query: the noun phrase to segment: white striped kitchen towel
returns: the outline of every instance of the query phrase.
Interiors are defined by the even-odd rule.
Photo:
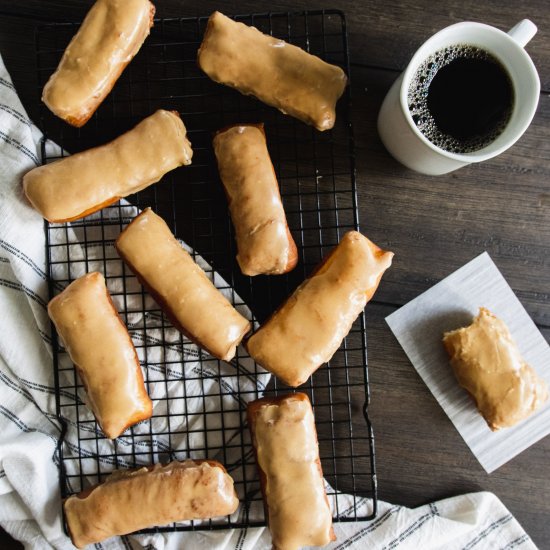
[[[56,418],[49,324],[46,312],[47,284],[42,218],[27,204],[21,190],[21,178],[25,172],[40,164],[39,140],[42,134],[29,120],[0,58],[0,400],[0,525],[29,549],[69,549],[73,546],[63,532],[55,448],[60,429]],[[342,550],[355,548],[490,549],[535,548],[531,540],[497,497],[489,493],[475,493],[412,509],[380,502],[378,518],[369,522],[335,524],[337,539],[329,548]],[[271,548],[270,535],[265,528],[229,531],[157,534],[115,538],[97,545],[98,549],[148,548],[161,550],[190,549],[233,549],[246,550]],[[361,503],[360,514],[369,509],[370,502],[365,498]]]

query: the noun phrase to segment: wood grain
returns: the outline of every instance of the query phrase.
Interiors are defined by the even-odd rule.
[[[360,218],[363,232],[378,244],[396,252],[394,265],[384,278],[374,301],[367,308],[369,361],[372,397],[370,411],[375,430],[380,498],[409,507],[469,491],[488,490],[498,495],[541,548],[550,541],[550,502],[547,497],[550,474],[550,438],[544,439],[489,476],[485,473],[406,358],[383,318],[486,249],[546,336],[550,340],[550,86],[550,9],[540,0],[490,2],[447,0],[390,1],[374,0],[370,2],[311,0],[260,2],[228,0],[222,8],[226,13],[330,7],[344,10],[347,15],[352,66],[353,120],[355,127]],[[430,35],[445,26],[463,20],[481,21],[507,30],[523,17],[530,17],[539,27],[539,32],[527,47],[540,73],[543,91],[533,124],[517,144],[496,159],[441,177],[420,176],[402,167],[384,150],[376,131],[376,116],[385,93],[418,46]],[[15,2],[0,0],[0,51],[31,117],[37,113],[34,47],[34,30],[41,21],[72,21],[81,19],[91,4],[90,0],[22,0]],[[198,4],[179,0],[156,2],[159,17],[207,15],[221,4],[206,0]],[[362,426],[360,396],[355,396],[352,408]],[[1,548],[10,548],[9,544],[0,538]]]

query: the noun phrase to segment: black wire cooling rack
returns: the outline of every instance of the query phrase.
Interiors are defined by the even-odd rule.
[[[193,165],[168,173],[161,182],[97,214],[69,224],[45,224],[51,298],[84,272],[101,270],[115,302],[130,331],[142,365],[147,388],[155,403],[152,419],[132,427],[114,442],[105,439],[85,404],[85,391],[65,350],[55,337],[53,347],[57,394],[57,413],[64,429],[59,447],[62,497],[66,497],[104,479],[112,470],[178,459],[219,459],[233,476],[241,504],[238,514],[204,522],[180,523],[151,531],[211,529],[266,525],[246,419],[246,402],[264,394],[273,395],[294,391],[272,377],[266,387],[266,374],[240,349],[231,365],[215,360],[187,341],[172,326],[115,253],[114,240],[139,209],[150,206],[163,217],[178,237],[192,248],[194,255],[219,286],[243,312],[249,305],[254,319],[262,323],[304,279],[348,230],[358,229],[353,135],[350,120],[351,101],[349,87],[338,104],[336,128],[322,133],[255,100],[209,80],[197,67],[196,57],[208,17],[156,20],[150,36],[91,120],[80,130],[66,125],[42,106],[40,125],[46,136],[61,147],[57,149],[43,140],[43,162],[110,141],[159,108],[179,111],[194,149]],[[369,397],[364,314],[360,316],[330,364],[322,367],[299,390],[308,393],[314,407],[322,464],[335,521],[370,519],[376,514],[376,483],[373,435],[367,412]],[[299,249],[299,265],[288,275],[247,277],[240,274],[230,219],[211,144],[213,131],[237,122],[264,122],[269,150],[277,173],[290,228]],[[264,13],[237,16],[236,19],[299,46],[350,72],[345,17],[335,9],[292,13]],[[75,24],[47,24],[37,30],[38,93],[56,67],[67,44],[79,26]],[[352,494],[350,498],[336,497],[340,492]]]

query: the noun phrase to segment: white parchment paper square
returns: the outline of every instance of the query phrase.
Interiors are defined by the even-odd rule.
[[[524,358],[550,386],[550,347],[509,286],[489,255],[485,252],[385,319],[417,371],[483,467],[489,474],[533,444],[550,433],[550,407],[548,403],[537,413],[514,427],[494,432],[490,430],[469,396],[457,383],[449,363],[448,356],[442,344],[443,332],[469,325],[481,306],[486,307],[506,323]]]

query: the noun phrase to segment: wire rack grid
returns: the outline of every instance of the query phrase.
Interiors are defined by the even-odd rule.
[[[134,426],[113,442],[106,440],[86,406],[85,390],[52,327],[58,415],[64,428],[59,446],[61,494],[64,498],[102,480],[115,469],[188,458],[221,460],[232,475],[241,504],[238,514],[214,520],[178,523],[151,531],[233,528],[266,524],[246,419],[246,403],[257,397],[295,391],[265,373],[240,347],[230,366],[207,355],[176,331],[115,253],[114,240],[139,210],[149,205],[162,216],[217,285],[239,309],[261,323],[283,302],[348,230],[358,229],[353,135],[350,120],[351,100],[349,86],[338,105],[336,128],[322,133],[231,89],[211,82],[197,67],[196,56],[208,17],[157,19],[150,36],[91,120],[81,129],[71,128],[42,107],[40,124],[45,134],[42,149],[44,163],[110,141],[159,108],[179,111],[195,151],[192,165],[170,172],[159,183],[90,217],[68,224],[45,224],[51,298],[86,271],[101,270],[115,303],[130,332],[139,355],[147,388],[155,403],[152,419]],[[315,412],[321,459],[335,521],[370,519],[376,514],[376,483],[373,433],[367,412],[369,397],[364,314],[360,316],[331,362],[318,370],[299,390],[309,394]],[[244,277],[238,268],[232,227],[211,144],[213,133],[224,125],[264,121],[269,149],[276,170],[289,225],[300,251],[297,269],[283,276]],[[342,68],[350,75],[345,16],[335,9],[303,12],[241,15],[234,18],[296,45]],[[79,25],[60,23],[40,26],[36,33],[38,90],[39,94]],[[336,497],[341,492],[353,495],[343,501]]]

